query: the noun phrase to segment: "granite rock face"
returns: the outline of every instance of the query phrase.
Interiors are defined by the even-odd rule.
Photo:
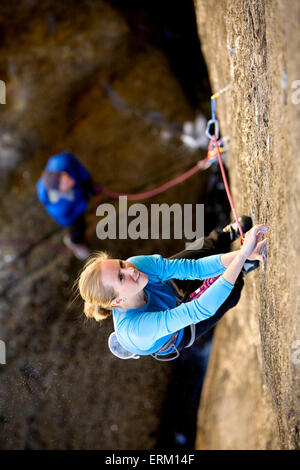
[[[230,136],[229,168],[233,197],[239,214],[245,213],[251,215],[255,223],[267,223],[270,230],[265,264],[248,275],[240,302],[217,326],[209,368],[199,410],[197,448],[214,449],[299,449],[300,403],[300,366],[299,359],[300,321],[299,300],[300,284],[298,272],[300,247],[299,228],[300,175],[299,168],[299,130],[300,108],[299,92],[300,66],[300,3],[294,0],[218,1],[195,0],[199,35],[214,93],[229,84],[231,88],[217,99],[217,110],[222,134]]]

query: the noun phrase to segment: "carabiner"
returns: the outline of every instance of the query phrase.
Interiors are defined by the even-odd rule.
[[[209,139],[212,139],[212,136],[215,135],[218,140],[219,138],[219,124],[217,119],[210,119],[207,124],[206,130],[206,134]],[[214,133],[212,134],[209,132],[212,125],[214,125]]]

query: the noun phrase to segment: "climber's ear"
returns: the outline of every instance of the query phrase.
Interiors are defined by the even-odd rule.
[[[117,308],[121,306],[124,302],[125,298],[124,300],[122,297],[118,297],[114,298],[111,302],[111,306],[113,307],[117,307]]]

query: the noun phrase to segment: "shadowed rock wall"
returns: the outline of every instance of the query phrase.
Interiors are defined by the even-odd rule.
[[[113,328],[110,319],[100,326],[94,322],[84,322],[81,302],[71,303],[73,282],[82,266],[62,244],[63,228],[56,226],[37,199],[35,184],[50,154],[66,150],[73,152],[91,172],[94,180],[116,191],[140,192],[159,186],[193,166],[199,158],[199,152],[187,151],[179,138],[183,122],[195,116],[162,48],[147,39],[158,34],[153,23],[148,25],[146,12],[137,19],[137,29],[133,28],[112,2],[83,0],[51,1],[44,0],[20,1],[1,1],[0,22],[0,78],[6,82],[6,104],[0,107],[0,338],[5,341],[7,350],[6,364],[0,366],[0,449],[149,449],[155,447],[163,404],[174,364],[160,364],[151,357],[135,361],[120,361],[108,351],[107,339]],[[88,215],[89,229],[93,236],[92,249],[108,250],[113,257],[126,258],[134,254],[160,253],[168,257],[185,246],[182,240],[97,240],[94,231],[95,208],[91,202]],[[202,172],[187,182],[146,203],[195,203],[198,199],[204,176]]]
[[[217,327],[204,390],[199,411],[197,448],[218,449],[250,449],[299,448],[300,402],[300,365],[297,361],[293,342],[300,339],[299,311],[299,194],[300,190],[299,153],[300,136],[299,131],[300,105],[294,82],[300,79],[300,4],[295,0],[222,0],[215,2],[208,0],[195,0],[199,35],[209,71],[212,88],[214,93],[230,83],[231,89],[217,100],[217,111],[223,135],[231,135],[229,166],[233,196],[239,214],[246,213],[252,216],[255,223],[267,223],[270,229],[266,263],[248,276],[241,300],[236,308],[227,315]]]

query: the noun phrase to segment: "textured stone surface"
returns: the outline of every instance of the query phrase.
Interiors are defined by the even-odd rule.
[[[293,342],[300,339],[299,308],[299,195],[300,191],[299,150],[300,139],[299,130],[300,104],[293,104],[293,82],[300,79],[300,4],[295,0],[241,0],[221,0],[217,2],[206,0],[195,0],[199,34],[214,93],[230,83],[231,89],[217,100],[217,111],[223,135],[229,134],[231,139],[229,165],[232,190],[238,213],[249,213],[256,223],[267,223],[270,229],[266,263],[256,272],[249,274],[241,300],[236,308],[218,324],[198,418],[198,431],[197,448],[218,449],[299,449],[300,403],[300,365],[292,363]]]

